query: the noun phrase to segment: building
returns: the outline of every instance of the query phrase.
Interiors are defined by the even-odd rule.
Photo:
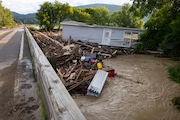
[[[139,36],[144,30],[135,28],[118,27],[108,26],[90,25],[84,23],[73,21],[64,21],[66,22],[61,22],[61,25],[63,25],[62,33],[62,37],[65,41],[66,40],[71,36],[72,39],[75,40],[79,40],[93,42],[97,43],[101,45],[115,46],[124,47],[134,47],[138,40]]]

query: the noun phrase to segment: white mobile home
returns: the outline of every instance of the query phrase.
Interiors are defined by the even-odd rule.
[[[66,40],[71,36],[72,39],[75,40],[79,40],[93,42],[97,43],[101,45],[117,46],[122,47],[134,47],[134,46],[137,42],[139,35],[145,30],[135,28],[117,27],[108,26],[90,25],[83,23],[72,21],[64,21],[66,22],[61,22],[61,25],[63,25],[62,33],[62,37],[65,41]]]

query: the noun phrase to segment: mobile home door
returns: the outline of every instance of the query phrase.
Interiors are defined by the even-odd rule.
[[[110,45],[110,39],[111,37],[112,29],[106,29],[106,27],[103,31],[102,44],[103,45]]]

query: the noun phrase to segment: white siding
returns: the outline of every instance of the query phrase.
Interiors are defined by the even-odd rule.
[[[137,36],[139,34],[143,32],[144,31],[133,28],[132,29],[128,28],[122,28],[104,27],[91,26],[77,25],[70,25],[64,24],[63,27],[62,33],[62,37],[65,41],[66,40],[71,36],[72,39],[74,40],[78,40],[94,42],[100,44],[104,43],[103,42],[103,33],[104,29],[107,29],[112,30],[110,37],[110,42],[107,44],[111,46],[129,47],[133,47],[137,42]],[[129,32],[130,34],[128,36],[124,33]],[[138,33],[135,35],[131,33]]]
[[[72,26],[66,26],[68,25],[64,26],[63,27],[62,35],[63,39],[67,40],[69,37],[70,36],[71,36],[73,40],[84,40],[92,42],[95,42],[101,44],[102,39],[103,29],[101,28],[86,27]]]

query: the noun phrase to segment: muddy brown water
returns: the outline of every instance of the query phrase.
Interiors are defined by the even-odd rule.
[[[176,64],[180,64],[180,62],[174,61],[167,58],[160,58],[148,55],[127,55],[129,56],[123,55],[125,56],[117,56],[119,57],[104,60],[105,64],[114,68],[118,76],[112,78],[108,78],[103,89],[101,94],[99,98],[88,96],[78,95],[74,95],[73,98],[79,107],[82,112],[88,120],[180,120],[180,112],[174,106],[171,101],[175,96],[180,96],[180,85],[174,82],[169,80],[167,68]]]

